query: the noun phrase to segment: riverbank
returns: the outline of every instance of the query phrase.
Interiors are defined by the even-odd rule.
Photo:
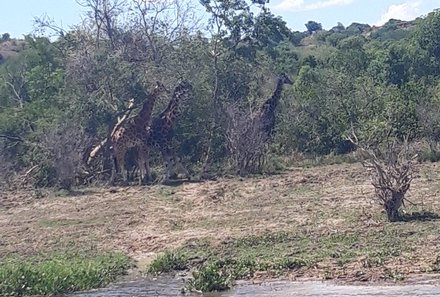
[[[4,259],[12,255],[27,257],[37,254],[68,250],[83,250],[92,247],[99,251],[119,251],[135,259],[139,271],[146,272],[155,260],[166,252],[181,261],[182,269],[196,271],[206,267],[224,270],[232,284],[237,279],[255,279],[276,277],[330,279],[348,282],[361,281],[379,281],[404,282],[421,273],[436,274],[440,268],[438,239],[440,202],[437,198],[440,192],[439,169],[435,163],[420,165],[418,174],[408,195],[406,222],[388,223],[380,207],[373,200],[373,189],[363,168],[358,164],[344,164],[305,168],[293,168],[279,175],[244,179],[227,179],[171,186],[95,188],[78,189],[73,193],[36,191],[3,193],[0,199],[0,257]]]

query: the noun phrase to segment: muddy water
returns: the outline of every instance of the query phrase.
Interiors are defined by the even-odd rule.
[[[298,296],[313,297],[317,296],[334,297],[369,297],[374,296],[397,297],[407,297],[422,296],[429,297],[440,296],[440,286],[432,285],[379,286],[354,286],[336,285],[331,283],[315,282],[296,282],[278,281],[259,284],[249,284],[243,283],[238,285],[231,290],[224,292],[205,294],[202,296],[216,297],[233,297],[237,296],[264,297]],[[201,296],[200,294],[182,294],[181,289],[184,285],[183,280],[173,279],[160,279],[158,280],[140,280],[112,286],[108,288],[86,293],[82,293],[70,295],[72,297],[139,297],[143,296],[160,297],[183,296]]]

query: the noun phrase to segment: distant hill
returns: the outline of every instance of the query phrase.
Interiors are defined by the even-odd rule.
[[[345,28],[341,25],[336,26],[329,30],[323,30],[317,31],[312,34],[306,31],[297,33],[301,35],[298,40],[297,45],[311,48],[315,48],[323,42],[316,39],[315,33],[320,33],[324,32],[331,33],[353,35],[363,35],[372,39],[385,40],[394,39],[394,40],[403,38],[409,30],[415,27],[417,21],[404,21],[395,19],[391,19],[382,26],[370,26],[369,24],[353,23]],[[18,39],[12,39],[5,41],[0,41],[0,64],[5,62],[9,58],[13,57],[17,55],[26,48],[26,41]]]
[[[303,36],[301,40],[297,44],[298,46],[313,49],[325,44],[328,44],[334,46],[344,39],[351,36],[363,36],[370,40],[386,41],[389,40],[400,40],[407,37],[410,33],[412,29],[416,27],[416,20],[408,21],[403,21],[395,19],[390,19],[388,22],[381,26],[371,26],[368,24],[357,23],[355,22],[346,27],[339,23],[338,25],[328,30],[319,30],[311,32],[306,31],[301,33]]]

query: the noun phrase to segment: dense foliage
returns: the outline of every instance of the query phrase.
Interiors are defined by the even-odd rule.
[[[241,0],[205,0],[200,2],[208,16],[206,24],[189,4],[181,1],[155,3],[136,0],[127,2],[87,0],[83,3],[89,10],[83,23],[66,32],[44,19],[38,21],[38,28],[55,30],[59,37],[52,41],[47,37],[27,36],[19,53],[0,60],[0,163],[4,181],[19,172],[39,186],[59,185],[66,187],[104,177],[93,173],[84,163],[92,147],[108,135],[130,98],[139,98],[138,93],[153,87],[159,80],[171,90],[182,77],[193,85],[193,98],[183,106],[175,128],[175,147],[185,163],[195,171],[227,167],[232,157],[227,141],[228,111],[232,107],[247,116],[258,110],[274,89],[274,78],[282,71],[294,79],[294,85],[285,89],[281,103],[277,108],[277,127],[270,151],[274,155],[287,155],[297,152],[317,155],[346,153],[353,149],[345,136],[355,127],[359,137],[373,141],[389,136],[428,140],[433,150],[440,136],[439,115],[440,11],[434,11],[425,18],[409,22],[391,20],[380,28],[355,23],[347,27],[340,24],[327,31],[317,22],[309,21],[304,32],[292,32],[281,18],[274,15],[259,1],[248,2]],[[170,99],[164,95],[156,104],[153,114],[158,114]],[[0,50],[18,42],[3,34]],[[100,162],[101,173],[107,172],[112,163],[108,159]],[[159,155],[153,155],[153,163],[160,164]]]

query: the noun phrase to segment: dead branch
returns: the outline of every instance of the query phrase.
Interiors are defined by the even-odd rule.
[[[19,142],[24,142],[24,140],[19,136],[15,136],[0,134],[0,138],[4,138],[10,141]]]
[[[91,151],[87,160],[87,164],[89,165],[94,158],[100,153],[102,149],[106,146],[108,142],[112,137],[116,131],[127,119],[130,115],[133,109],[135,108],[134,99],[130,99],[129,102],[128,107],[124,112],[123,110],[124,115],[118,121],[111,132],[109,136],[108,136],[103,140]]]

